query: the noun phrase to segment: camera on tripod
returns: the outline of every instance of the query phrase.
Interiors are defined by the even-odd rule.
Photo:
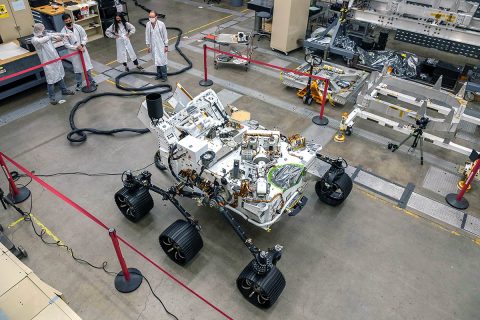
[[[426,129],[427,126],[430,121],[430,119],[426,117],[422,117],[416,120],[416,124],[418,127],[418,128],[423,130]]]
[[[423,116],[415,121],[417,126],[400,144],[388,143],[387,148],[393,152],[397,150],[405,143],[411,138],[414,138],[413,142],[408,151],[415,151],[415,150],[420,142],[420,154],[421,152],[420,161],[421,165],[423,165],[423,130],[425,130],[427,126],[430,121],[430,119],[424,116]]]

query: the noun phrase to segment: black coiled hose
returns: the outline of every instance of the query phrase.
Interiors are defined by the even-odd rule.
[[[155,76],[157,73],[142,71],[132,71],[119,74],[115,79],[115,84],[118,89],[130,92],[126,93],[107,92],[91,95],[77,102],[72,109],[69,116],[69,122],[71,130],[67,135],[67,139],[73,143],[84,143],[87,139],[87,133],[103,135],[111,135],[122,132],[130,132],[138,134],[144,134],[149,132],[149,130],[144,128],[139,129],[133,128],[117,128],[108,130],[104,130],[95,128],[78,128],[75,123],[75,115],[79,108],[84,105],[89,101],[96,98],[107,96],[126,97],[132,96],[147,95],[145,91],[155,89],[160,89],[154,92],[161,94],[171,92],[173,88],[168,84],[156,84],[138,88],[134,87],[127,87],[120,84],[120,80],[127,75],[137,74],[151,76]],[[178,75],[192,68],[193,65],[191,61],[182,51],[179,46],[183,32],[180,28],[174,27],[167,27],[168,30],[173,30],[178,32],[174,47],[176,51],[180,54],[187,64],[187,66],[179,70],[167,73],[169,76]],[[135,5],[141,8],[147,12],[151,10],[138,3],[138,1],[134,0]],[[146,25],[147,18],[138,19],[138,23],[145,27]],[[156,14],[160,18],[164,18],[164,15]]]

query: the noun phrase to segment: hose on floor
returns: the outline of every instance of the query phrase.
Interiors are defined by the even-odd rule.
[[[115,79],[115,84],[118,89],[129,92],[129,93],[108,92],[93,94],[77,102],[72,109],[69,116],[69,122],[71,130],[67,135],[67,138],[70,142],[79,144],[87,141],[87,133],[102,135],[111,135],[123,132],[129,132],[137,134],[144,134],[150,131],[144,128],[119,128],[109,129],[87,128],[78,128],[75,122],[75,116],[78,110],[92,99],[108,96],[123,97],[146,95],[153,92],[161,94],[167,93],[173,90],[171,85],[167,84],[155,84],[142,87],[130,87],[120,84],[121,79],[129,75],[137,74],[147,76],[156,76],[156,72],[138,71],[130,71],[119,74]],[[178,32],[174,46],[175,50],[185,61],[188,65],[183,68],[172,72],[168,72],[168,76],[173,76],[183,73],[192,68],[192,62],[182,51],[179,46],[183,33],[182,29],[175,27],[165,27],[169,30],[173,30]],[[138,3],[138,1],[134,0],[135,5],[138,6],[147,12],[151,10]],[[147,18],[138,19],[138,23],[145,27]],[[157,17],[164,19],[165,15],[157,14]],[[155,89],[159,90],[151,91]]]

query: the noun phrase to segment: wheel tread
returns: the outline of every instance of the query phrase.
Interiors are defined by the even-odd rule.
[[[203,241],[197,229],[193,225],[188,222],[184,220],[177,220],[168,227],[163,231],[159,238],[160,245],[163,237],[167,237],[173,240],[182,250],[185,257],[185,262],[181,263],[173,259],[173,261],[179,264],[184,265],[190,261],[199,251],[203,246]]]
[[[154,202],[147,188],[143,187],[135,189],[131,189],[123,187],[115,195],[115,201],[119,209],[125,217],[129,220],[133,222],[137,222],[141,220],[154,206]],[[122,197],[126,199],[130,206],[134,208],[136,213],[135,217],[130,216],[132,215],[127,215],[125,208],[120,208],[120,205],[118,201],[117,197]]]
[[[342,190],[344,197],[341,199],[337,199],[333,198],[328,194],[323,193],[322,190],[323,179],[317,182],[315,186],[315,190],[320,200],[325,203],[332,206],[337,206],[341,204],[349,195],[353,187],[353,183],[349,175],[344,172],[338,179],[333,182]]]
[[[286,285],[286,282],[284,277],[280,270],[274,265],[270,271],[265,275],[259,275],[254,271],[253,266],[253,259],[245,268],[240,274],[237,280],[237,286],[241,292],[240,286],[243,279],[247,279],[253,281],[263,289],[267,293],[270,298],[268,304],[264,305],[257,304],[253,303],[258,307],[263,308],[270,308],[276,301],[283,291]]]

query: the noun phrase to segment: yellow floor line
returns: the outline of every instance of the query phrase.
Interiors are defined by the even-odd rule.
[[[50,230],[37,218],[32,215],[31,216],[32,218],[35,223],[44,230],[45,230],[45,234],[46,234],[52,238],[55,242],[64,243]]]
[[[232,17],[233,16],[232,14],[224,17],[210,22],[203,25],[190,30],[183,34],[185,35],[189,34],[193,32],[211,25],[215,23],[217,23],[228,18]],[[110,65],[116,62],[117,62],[117,60],[113,60],[105,64],[108,65]],[[168,42],[177,38],[177,36],[175,36],[173,37],[168,39]],[[144,48],[139,51],[139,52],[143,52],[147,50],[149,48]],[[239,12],[243,13],[251,9],[245,9]]]
[[[227,19],[233,16],[232,14],[224,17],[210,22],[203,25],[190,30],[184,33],[183,35],[186,35],[198,30],[206,27],[219,22],[223,20]],[[169,42],[177,38],[177,36],[173,37],[168,39]],[[149,48],[145,48],[138,51],[141,52],[145,51]],[[242,13],[249,10],[250,9],[245,9],[241,11]]]
[[[24,221],[24,218],[22,217],[20,218],[8,225],[9,230],[11,228],[12,228],[22,221]]]
[[[46,232],[44,233],[50,237],[50,238],[56,242],[58,242],[63,243],[60,238],[59,238],[49,229],[37,218],[31,214],[30,216],[34,223]],[[24,221],[24,217],[20,218],[8,225],[8,227],[9,229],[13,227],[19,223],[19,222]]]

